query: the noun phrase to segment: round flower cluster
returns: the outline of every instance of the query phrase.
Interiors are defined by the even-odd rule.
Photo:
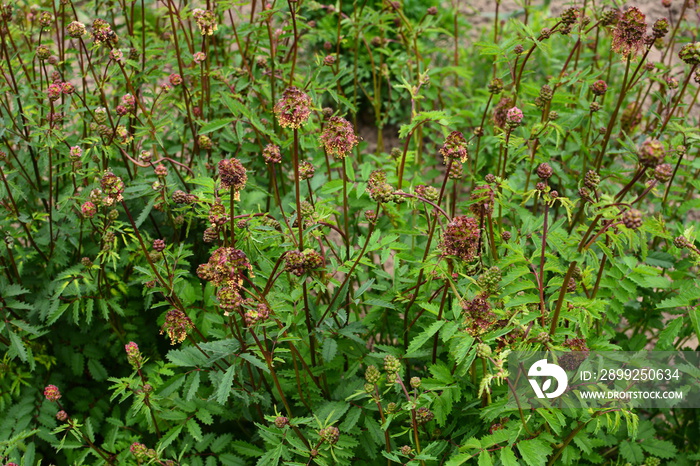
[[[192,204],[198,200],[197,195],[187,193],[181,190],[177,190],[173,192],[172,197],[173,201],[177,204]]]
[[[239,197],[239,192],[246,186],[247,178],[246,169],[237,158],[221,160],[218,165],[220,179],[222,188],[227,189],[231,188],[235,193],[236,201]]]
[[[540,179],[545,181],[549,179],[553,174],[553,170],[551,166],[547,163],[542,163],[537,167],[536,171],[537,175]]]
[[[613,51],[620,54],[626,58],[630,57],[634,58],[644,45],[644,39],[647,27],[645,15],[636,7],[628,7],[620,16],[616,26],[612,32],[613,37],[612,44]]]
[[[495,195],[493,188],[488,184],[484,184],[482,185],[476,186],[470,195],[470,201],[476,201],[469,206],[470,211],[476,215],[480,216],[487,215],[493,212],[493,210]]]
[[[479,253],[478,248],[480,233],[479,224],[477,220],[473,218],[465,216],[457,216],[448,224],[442,236],[442,240],[440,246],[445,255],[454,256],[468,262],[473,260]]]
[[[654,178],[661,183],[665,183],[671,179],[673,171],[673,166],[668,163],[664,163],[656,166],[654,170]]]
[[[103,201],[107,206],[111,205],[115,202],[119,202],[123,200],[122,194],[125,188],[124,183],[121,178],[113,174],[110,170],[106,170],[103,175],[100,183],[102,191],[106,197]]]
[[[48,59],[51,55],[51,51],[49,47],[45,45],[41,45],[36,48],[36,55],[38,59],[43,61],[44,60]]]
[[[44,395],[47,400],[51,402],[57,402],[62,396],[57,386],[53,385],[47,385],[44,390]]]
[[[301,161],[299,168],[299,175],[301,180],[307,180],[313,178],[315,171],[315,167],[310,162],[306,161]]]
[[[416,410],[416,421],[418,425],[423,425],[433,420],[435,416],[434,413],[427,408],[421,407]]]
[[[126,113],[134,113],[136,106],[136,101],[135,97],[131,94],[125,94],[121,99],[121,105],[126,111]]]
[[[86,201],[81,207],[81,210],[83,217],[88,218],[92,218],[97,213],[97,209],[94,203],[90,201]]]
[[[310,97],[297,87],[292,86],[284,90],[282,97],[275,105],[274,110],[280,126],[297,129],[307,122],[311,112],[310,108],[312,104]]]
[[[156,457],[156,450],[147,448],[143,443],[134,442],[130,447],[130,451],[135,457],[138,461],[143,462],[147,462],[151,459]]]
[[[232,285],[233,284],[240,286],[243,281],[243,273],[245,270],[252,271],[252,267],[243,251],[229,247],[220,247],[210,257],[208,262],[199,266],[197,270],[197,274],[201,279],[212,282],[216,286]]]
[[[517,107],[512,107],[507,111],[506,116],[506,123],[509,128],[514,128],[520,125],[524,116],[522,111]]]
[[[340,432],[338,428],[334,426],[329,426],[319,431],[319,435],[322,441],[332,445],[337,443],[339,438]]]
[[[209,136],[205,134],[200,134],[202,135],[198,135],[198,141],[197,141],[200,148],[204,150],[208,150],[212,149],[213,145],[213,142]]]
[[[262,154],[265,161],[265,163],[277,163],[281,162],[282,158],[281,154],[280,147],[274,144],[267,144],[263,150]]]
[[[301,276],[310,271],[322,267],[324,264],[324,259],[319,253],[311,249],[307,249],[303,251],[292,250],[285,253],[285,271],[289,272],[297,276]]]
[[[78,21],[72,21],[67,27],[67,31],[69,36],[73,38],[79,38],[83,36],[87,33],[86,26],[82,23]]]
[[[180,343],[186,339],[188,333],[194,326],[190,318],[183,312],[177,309],[173,309],[167,312],[163,326],[161,328],[160,334],[167,333],[172,345]]]
[[[507,121],[507,113],[510,108],[512,108],[513,101],[507,97],[502,97],[494,108],[492,119],[496,127],[503,129],[506,125]]]
[[[143,362],[143,357],[141,353],[137,344],[133,341],[125,344],[125,350],[127,355],[127,359],[130,365],[135,368],[140,368]]]
[[[667,18],[660,18],[653,24],[652,28],[653,38],[658,39],[663,38],[669,31],[669,23]]]
[[[498,78],[493,78],[489,83],[487,87],[488,91],[492,94],[500,94],[503,90],[503,83],[502,79]]]
[[[94,20],[92,27],[92,32],[94,43],[98,45],[105,44],[105,43],[111,46],[115,46],[118,41],[118,37],[116,33],[112,30],[111,26],[107,22],[99,18]]]
[[[639,161],[642,165],[649,168],[654,167],[663,162],[665,154],[665,149],[663,145],[659,140],[648,138],[642,144],[637,153]]]
[[[598,186],[601,180],[600,175],[593,170],[589,170],[584,177],[584,186],[591,190],[595,190]]]
[[[597,80],[591,85],[591,89],[594,95],[597,96],[603,96],[607,91],[607,84],[605,81],[601,80]]]
[[[328,120],[320,137],[322,143],[327,153],[339,160],[347,156],[358,143],[359,141],[350,122],[343,118],[335,115]]]
[[[399,360],[395,356],[391,355],[386,355],[384,359],[384,369],[387,374],[387,384],[393,384],[396,380],[399,372],[401,368],[401,364]]]
[[[415,187],[415,194],[429,201],[433,202],[437,202],[439,198],[439,190],[433,186],[419,185]]]
[[[155,251],[160,252],[164,251],[166,247],[166,244],[164,240],[160,239],[157,239],[153,241],[153,245],[152,246]]]
[[[582,338],[572,338],[564,341],[563,346],[572,350],[572,352],[563,354],[558,360],[558,364],[564,369],[568,371],[576,370],[589,355],[589,348],[587,347],[586,340]]]
[[[463,134],[458,131],[452,131],[447,137],[443,145],[439,151],[444,158],[443,163],[447,164],[451,160],[458,160],[463,163],[467,161],[468,157],[467,142]]]
[[[384,203],[394,201],[395,199],[394,191],[391,185],[387,181],[387,174],[382,170],[375,170],[370,175],[367,185],[366,190],[373,201]]]
[[[553,96],[553,89],[548,85],[546,84],[541,87],[540,92],[538,96],[535,100],[535,106],[540,109],[544,109],[548,103],[552,100]]]
[[[496,320],[496,315],[491,311],[491,307],[487,300],[479,295],[471,300],[462,302],[462,307],[464,311],[464,321],[465,329],[470,335],[475,336],[485,333],[492,327]]]
[[[643,217],[642,212],[636,209],[631,209],[624,212],[622,216],[622,221],[625,226],[630,229],[637,229],[642,226],[643,221]]]
[[[483,293],[487,295],[495,294],[498,289],[498,285],[502,279],[502,273],[499,267],[493,266],[480,275],[477,281],[477,283],[482,290]]]
[[[678,57],[687,64],[694,65],[700,64],[700,42],[693,42],[683,46],[679,52]]]
[[[197,8],[192,11],[193,16],[199,28],[202,35],[212,35],[218,28],[216,17],[214,12],[210,10],[205,10]]]
[[[274,422],[275,426],[281,429],[288,425],[289,425],[289,420],[287,417],[283,416],[277,416]]]
[[[379,371],[375,365],[370,365],[366,368],[365,375],[365,380],[370,384],[376,384],[379,380],[381,376],[380,372]]]

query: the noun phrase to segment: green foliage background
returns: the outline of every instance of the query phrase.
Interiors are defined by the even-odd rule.
[[[4,244],[0,249],[0,460],[7,464],[173,464],[190,465],[357,464],[528,464],[697,464],[698,419],[695,410],[632,410],[620,404],[605,410],[540,409],[523,413],[506,407],[503,360],[509,350],[568,350],[577,338],[590,350],[697,349],[700,321],[696,232],[700,165],[697,156],[697,64],[678,62],[677,51],[697,34],[697,25],[676,16],[669,35],[655,43],[665,58],[651,63],[644,53],[628,63],[610,49],[613,25],[601,22],[610,6],[587,7],[564,35],[562,19],[543,6],[525,6],[529,13],[497,17],[498,30],[475,31],[458,8],[421,2],[251,3],[57,1],[3,5],[0,191]],[[240,268],[242,305],[222,310],[215,285],[199,278],[197,271],[220,246],[242,250],[251,269]],[[329,114],[344,116],[365,139],[342,162],[328,155],[319,141]],[[465,215],[478,218],[480,240],[474,262],[444,254],[445,233],[453,219]],[[311,96],[311,118],[296,132],[280,126],[272,108],[292,83]],[[285,269],[285,254],[299,247],[297,210],[302,200],[313,205],[303,221],[305,245],[323,255],[324,266],[297,276]],[[639,147],[651,137],[665,146],[659,163],[672,163],[674,178],[663,183],[638,162]],[[460,179],[446,177],[460,162],[442,159],[439,150],[454,129],[466,135],[469,153]],[[238,199],[221,185],[218,161],[233,157],[246,167],[247,182]],[[76,19],[90,26],[97,17],[109,22],[118,39],[100,46],[89,33],[72,39],[65,28]],[[497,127],[491,115],[502,96],[525,113],[520,126]],[[193,325],[183,343],[171,344],[165,319],[174,308],[185,313]],[[98,190],[108,169],[124,181],[123,199],[109,204]],[[378,203],[368,182],[375,170],[385,170],[393,199]],[[212,35],[200,34],[195,8],[211,9],[219,27]],[[477,330],[467,308],[482,297],[493,314]],[[53,81],[73,83],[75,91],[50,102],[46,92]],[[217,203],[229,219],[218,224],[214,241],[203,241]],[[294,153],[316,169],[312,179],[298,180]],[[266,164],[261,154],[268,143],[281,147],[282,163]],[[536,168],[547,162],[555,174],[537,190]],[[399,359],[399,383],[393,383],[385,367],[388,355]],[[144,362],[130,365],[124,347],[136,341]],[[253,322],[245,315],[262,303],[270,309],[270,317]],[[61,389],[60,406],[43,398],[49,383]],[[639,229],[623,222],[631,208],[644,215]],[[119,116],[124,94],[136,96],[136,109]],[[588,169],[597,171],[603,180],[593,188],[583,182]],[[590,85],[603,78],[609,93],[594,98]],[[184,204],[172,199],[177,190],[197,196]],[[545,84],[554,90],[551,101],[537,103]],[[368,383],[367,367],[379,367],[380,380]],[[97,200],[97,214],[85,215],[84,203]],[[39,59],[39,45],[48,45],[52,58]],[[135,441],[153,451],[134,456]],[[502,80],[503,92],[489,92],[495,78]],[[151,247],[156,238],[166,241],[162,254]],[[337,442],[327,440],[330,425],[338,428]],[[476,188],[485,185],[494,193],[492,201]],[[73,146],[82,147],[82,157],[70,158]],[[634,125],[628,116],[644,109]]]

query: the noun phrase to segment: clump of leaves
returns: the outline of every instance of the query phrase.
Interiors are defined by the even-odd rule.
[[[115,9],[102,2],[3,5],[0,12],[3,41],[2,151],[0,157],[1,232],[0,321],[0,461],[9,464],[452,464],[538,464],[694,462],[698,422],[693,410],[634,410],[622,403],[603,410],[518,410],[507,405],[507,354],[520,350],[588,350],[695,349],[700,331],[697,233],[697,104],[700,56],[685,14],[649,19],[641,9],[602,5],[568,8],[558,15],[535,5],[503,22],[502,10],[480,37],[462,11],[407,1],[325,4],[293,1],[240,7],[225,2],[187,5],[142,1]]]

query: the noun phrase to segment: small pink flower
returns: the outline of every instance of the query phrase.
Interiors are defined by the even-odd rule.
[[[517,107],[512,107],[507,111],[506,118],[506,122],[511,126],[518,126],[521,122],[523,118],[523,112]]]
[[[169,81],[172,86],[177,86],[181,84],[182,84],[183,80],[181,76],[181,75],[174,73],[169,76]]]
[[[620,16],[617,24],[612,33],[613,37],[612,44],[612,48],[614,52],[621,54],[624,58],[635,57],[643,47],[644,43],[644,38],[647,29],[646,18],[644,14],[637,7],[628,7]]]
[[[264,159],[266,163],[279,163],[282,159],[280,149],[278,145],[272,144],[268,144],[263,150],[262,154]]]
[[[297,129],[307,122],[311,112],[310,107],[312,103],[308,95],[294,85],[284,90],[282,98],[275,105],[274,110],[279,122],[280,126]]]
[[[192,329],[194,326],[190,318],[183,312],[174,308],[166,314],[165,321],[161,329],[161,333],[162,335],[165,331],[173,344],[180,343],[186,339],[188,331]]]
[[[234,159],[225,159],[220,161],[218,165],[221,184],[222,188],[226,189],[231,188],[237,193],[241,191],[246,186],[247,178],[246,169],[238,159],[232,158]]]
[[[206,60],[206,55],[205,53],[200,51],[193,54],[193,59],[196,64],[199,64]]]
[[[212,35],[218,28],[216,17],[214,12],[210,10],[205,10],[197,8],[192,11],[193,16],[196,22],[200,29],[201,35]]]
[[[44,395],[47,400],[51,402],[55,402],[59,400],[61,398],[61,394],[59,388],[54,385],[49,385],[45,387],[44,391]]]
[[[443,145],[439,151],[444,158],[443,163],[447,164],[449,160],[453,159],[461,161],[463,163],[467,161],[468,157],[467,141],[462,133],[458,131],[452,131],[447,137]]]
[[[87,218],[91,218],[95,216],[97,212],[97,211],[96,207],[94,203],[90,201],[86,201],[82,206],[81,209],[83,216]]]
[[[48,86],[47,93],[49,100],[54,101],[58,100],[63,92],[63,88],[62,84],[58,83],[53,83]]]
[[[606,82],[602,80],[596,80],[591,87],[593,94],[597,96],[601,96],[605,94],[607,90],[607,86],[608,87]]]
[[[79,146],[71,146],[69,154],[71,159],[80,159],[80,156],[81,158],[83,152],[81,147]]]
[[[334,116],[329,119],[321,135],[321,140],[328,154],[339,160],[347,156],[358,143],[358,139],[354,132],[353,128],[350,122],[339,116]]]
[[[130,342],[125,345],[125,349],[127,356],[128,361],[133,367],[138,368],[140,367],[143,361],[143,357],[139,349],[138,345],[134,342]]]

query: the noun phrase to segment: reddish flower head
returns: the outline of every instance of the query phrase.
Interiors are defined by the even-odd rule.
[[[127,356],[128,361],[133,367],[138,368],[140,367],[143,361],[143,357],[139,349],[138,345],[134,342],[130,342],[125,345],[125,349]]]
[[[358,143],[358,139],[354,132],[353,128],[350,122],[339,116],[334,116],[329,119],[321,135],[321,139],[326,151],[337,159],[341,159],[347,156]]]
[[[272,144],[268,144],[263,150],[262,154],[264,159],[266,163],[277,163],[281,162],[282,158],[279,146]]]
[[[613,34],[612,47],[613,51],[620,54],[625,58],[634,58],[642,48],[644,44],[644,38],[647,28],[645,15],[637,7],[629,7],[621,14],[617,24],[611,33]]]
[[[462,133],[458,131],[452,131],[447,137],[442,147],[439,151],[444,158],[444,163],[447,164],[450,159],[456,159],[463,163],[467,161],[468,157],[467,142]]]
[[[171,344],[181,343],[183,341],[187,338],[188,331],[192,329],[194,326],[190,318],[183,312],[174,308],[166,314],[165,321],[160,332],[162,334],[166,332],[171,341]]]
[[[241,190],[245,187],[247,180],[247,176],[245,168],[238,159],[232,158],[234,159],[225,159],[220,161],[218,165],[221,184],[224,189],[232,188],[236,194],[236,197]]]
[[[45,387],[44,391],[44,395],[47,400],[51,402],[55,402],[59,400],[61,398],[61,394],[59,388],[54,385],[49,385]]]
[[[441,247],[445,255],[455,256],[466,261],[471,261],[479,254],[478,247],[480,235],[479,223],[476,219],[464,216],[457,216],[447,226],[442,238]]]
[[[97,213],[97,209],[94,203],[89,201],[87,201],[82,205],[81,210],[84,217],[89,218],[93,217]]]
[[[276,104],[274,108],[275,113],[279,122],[280,126],[296,129],[305,124],[309,117],[311,112],[310,107],[312,104],[310,97],[301,90],[292,85],[283,92],[283,96]]]

